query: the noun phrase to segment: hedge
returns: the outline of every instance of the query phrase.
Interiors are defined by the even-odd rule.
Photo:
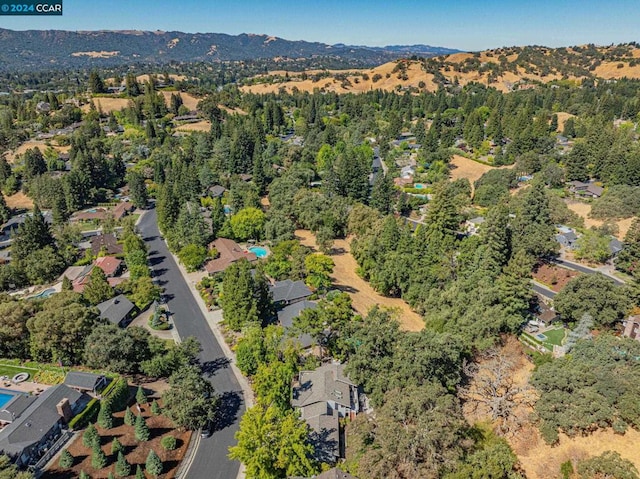
[[[89,424],[94,422],[96,418],[99,411],[100,401],[96,398],[92,398],[82,412],[75,416],[71,419],[68,425],[70,429],[74,430],[78,430],[84,428]]]
[[[106,399],[111,399],[114,412],[122,410],[126,407],[130,396],[127,380],[121,377],[112,381],[102,392],[102,397]],[[70,429],[78,430],[83,428],[96,420],[99,411],[100,401],[96,398],[92,398],[83,411],[71,419],[68,425]]]

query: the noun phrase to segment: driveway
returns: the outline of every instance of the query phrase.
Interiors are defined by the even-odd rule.
[[[159,234],[155,208],[145,213],[138,224],[138,228],[149,249],[149,260],[158,284],[164,288],[168,307],[172,314],[172,320],[180,338],[196,337],[202,346],[202,351],[199,358],[215,390],[220,394],[222,399],[221,414],[217,430],[208,438],[201,440],[186,477],[196,479],[235,479],[238,474],[241,463],[227,459],[228,448],[236,443],[234,435],[238,428],[240,418],[244,411],[243,396],[239,385],[218,342],[212,332],[171,254]]]

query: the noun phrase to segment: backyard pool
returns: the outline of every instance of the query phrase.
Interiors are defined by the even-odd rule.
[[[250,247],[249,250],[250,251],[255,254],[258,258],[264,258],[268,256],[268,252],[265,248],[257,246],[253,246],[255,247]]]
[[[0,410],[16,395],[14,394],[9,394],[1,392],[0,393]]]
[[[417,189],[423,189],[427,188],[427,185],[419,183],[415,183],[417,184],[414,184],[414,188]]]
[[[230,206],[229,205],[225,205],[224,208],[224,213],[228,215],[229,213],[230,215],[232,211]]]
[[[28,298],[29,299],[44,299],[50,297],[51,295],[56,293],[56,289],[49,288],[35,295]]]
[[[547,340],[547,336],[541,333],[539,333],[535,335],[536,338],[541,341],[545,341]]]

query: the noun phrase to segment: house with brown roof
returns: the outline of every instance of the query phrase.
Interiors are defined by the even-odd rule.
[[[257,260],[257,256],[253,253],[242,248],[233,240],[225,238],[219,238],[209,244],[209,250],[214,249],[218,252],[218,257],[206,263],[205,270],[211,275],[222,272],[233,263],[243,259],[245,259],[252,262]]]
[[[107,234],[102,234],[91,237],[90,241],[92,253],[94,256],[98,256],[99,252],[103,251],[108,255],[118,255],[123,253],[123,246],[117,242],[117,239],[114,233]]]
[[[624,330],[623,331],[623,336],[640,341],[640,315],[636,315],[634,316],[630,316],[627,320],[623,321]]]
[[[97,221],[101,221],[105,220],[108,214],[108,209],[99,207],[101,208],[94,208],[80,212],[76,213],[71,217],[70,221],[75,222]]]
[[[112,212],[115,219],[119,220],[125,216],[129,215],[133,211],[135,210],[135,206],[131,202],[125,201],[117,204]]]
[[[96,266],[103,270],[103,271],[108,278],[117,276],[121,273],[123,266],[123,261],[119,259],[112,256],[105,256],[99,257],[94,261],[95,266]]]

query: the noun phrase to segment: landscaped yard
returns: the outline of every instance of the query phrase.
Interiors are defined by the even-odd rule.
[[[37,369],[27,368],[19,366],[8,365],[0,363],[0,376],[6,376],[10,378],[14,377],[16,374],[23,373],[28,373],[31,379],[38,371]]]
[[[558,292],[563,289],[566,284],[572,279],[580,275],[581,273],[551,264],[544,263],[535,267],[533,273],[533,278],[537,281],[547,286],[554,291]]]
[[[533,343],[544,346],[549,352],[552,352],[554,346],[562,346],[563,342],[568,331],[565,327],[558,327],[542,332],[533,334],[525,332],[521,334],[526,337],[527,343]],[[546,337],[544,340],[537,337],[540,333]]]
[[[43,384],[54,385],[63,382],[65,375],[62,369],[57,368],[53,366],[34,367],[15,364],[9,361],[3,363],[0,359],[0,376],[6,376],[10,379],[20,373],[29,373],[29,381],[35,381]]]

